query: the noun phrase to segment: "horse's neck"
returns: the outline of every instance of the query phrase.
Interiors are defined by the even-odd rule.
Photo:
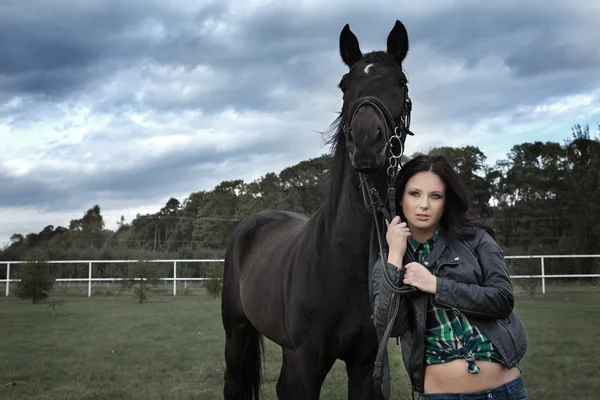
[[[359,245],[366,245],[366,243],[362,243],[367,233],[367,241],[370,228],[370,224],[372,217],[365,205],[365,201],[359,184],[358,176],[356,175],[347,179],[338,202],[333,224],[333,232],[336,237],[341,238]]]
[[[343,178],[343,186],[340,192],[336,203],[330,211],[330,215],[326,223],[330,226],[325,230],[331,236],[325,239],[326,246],[329,247],[328,251],[336,257],[352,259],[361,259],[361,256],[368,257],[369,252],[371,224],[374,218],[367,208],[368,202],[364,200],[358,174],[349,168],[346,168]],[[374,182],[377,184],[382,182]]]

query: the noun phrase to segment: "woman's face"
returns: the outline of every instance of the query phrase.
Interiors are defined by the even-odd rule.
[[[443,214],[445,203],[445,184],[438,175],[430,171],[424,171],[416,174],[408,180],[402,197],[402,209],[408,225],[411,230],[417,230],[429,232],[433,234]]]

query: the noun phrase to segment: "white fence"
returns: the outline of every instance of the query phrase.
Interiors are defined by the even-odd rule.
[[[593,254],[589,255],[532,255],[510,256],[505,256],[504,259],[540,259],[540,275],[511,275],[511,278],[515,279],[524,278],[541,278],[542,284],[542,293],[546,294],[545,285],[545,279],[550,278],[600,278],[600,274],[555,274],[549,275],[545,274],[545,266],[544,259],[571,258],[600,258],[600,254]]]
[[[125,278],[93,278],[92,269],[93,264],[110,263],[108,264],[127,263],[136,263],[141,261],[138,260],[54,260],[47,262],[51,264],[88,264],[88,278],[57,278],[56,282],[88,282],[88,297],[90,297],[92,292],[92,282],[109,282],[122,280]],[[177,281],[202,281],[210,278],[177,277],[177,262],[194,263],[204,263],[223,262],[223,259],[179,259],[175,260],[167,259],[159,260],[141,260],[145,262],[150,262],[173,263],[173,278],[158,278],[164,281],[173,281],[173,295],[177,295]],[[26,262],[20,261],[0,261],[0,265],[7,265],[6,279],[0,280],[0,282],[6,282],[6,296],[9,296],[9,286],[10,282],[15,282],[19,279],[8,279],[10,276],[10,267],[14,264],[23,264]]]
[[[600,278],[600,274],[555,274],[549,275],[545,274],[545,259],[564,258],[600,258],[600,254],[594,254],[590,255],[535,255],[505,256],[505,259],[540,259],[540,275],[511,275],[511,279],[541,279],[542,285],[542,293],[546,294],[545,285],[545,280],[555,278]],[[88,264],[88,278],[60,278],[55,280],[58,282],[88,282],[88,297],[92,295],[92,282],[97,282],[118,281],[124,278],[93,278],[92,269],[93,264],[108,263],[136,263],[140,260],[66,260],[64,261],[49,261],[49,263],[60,264]],[[177,295],[177,281],[202,281],[210,278],[177,277],[177,262],[194,263],[202,263],[223,262],[223,259],[181,259],[175,260],[163,259],[161,260],[143,260],[149,262],[173,263],[173,278],[160,278],[160,280],[169,281],[173,281],[173,296]],[[19,279],[9,279],[11,265],[26,263],[21,261],[0,261],[0,265],[7,265],[6,279],[0,280],[0,282],[6,282],[6,296],[9,296],[9,288],[10,282],[15,282]]]

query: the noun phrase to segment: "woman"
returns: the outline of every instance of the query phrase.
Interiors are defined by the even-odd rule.
[[[513,289],[501,249],[492,236],[493,232],[482,222],[470,215],[465,190],[447,158],[440,156],[419,156],[407,163],[402,169],[398,178],[399,214],[388,225],[386,237],[388,246],[387,267],[395,286],[410,285],[417,289],[415,293],[401,296],[399,312],[394,323],[394,334],[401,338],[403,360],[412,384],[413,391],[419,393],[421,399],[529,399],[518,365],[526,350],[527,344],[524,330],[513,309],[514,304]],[[381,332],[386,329],[391,292],[382,276],[382,262],[380,258],[373,269],[374,303],[374,319],[376,328]],[[413,255],[414,262],[408,262],[408,252]]]

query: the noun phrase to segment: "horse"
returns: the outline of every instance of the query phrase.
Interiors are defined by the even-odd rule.
[[[393,208],[393,178],[398,170],[408,129],[411,105],[402,65],[409,48],[407,29],[397,19],[387,38],[387,50],[363,54],[356,36],[346,23],[339,36],[339,50],[342,61],[348,68],[338,85],[343,97],[342,110],[330,127],[330,136],[325,143],[331,144],[332,162],[329,172],[330,185],[321,205],[311,217],[284,210],[264,210],[240,220],[229,239],[224,260],[221,302],[222,320],[225,333],[225,368],[223,394],[226,400],[259,399],[262,392],[262,355],[265,337],[282,347],[282,364],[275,390],[279,399],[318,399],[325,379],[336,360],[344,360],[346,369],[348,399],[374,399],[373,366],[378,348],[378,338],[373,324],[370,291],[370,245],[372,238],[372,212],[365,191],[369,181],[372,194],[385,198]]]

